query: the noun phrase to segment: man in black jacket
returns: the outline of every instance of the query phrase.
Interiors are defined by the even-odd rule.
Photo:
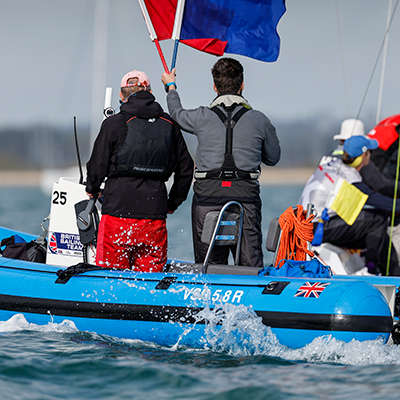
[[[167,260],[167,239],[166,220],[167,214],[172,214],[186,198],[191,185],[194,165],[179,127],[169,116],[156,101],[151,91],[150,81],[146,74],[140,71],[131,71],[122,78],[120,95],[122,102],[119,113],[104,120],[99,133],[95,141],[91,157],[87,164],[87,183],[86,190],[90,197],[97,197],[101,192],[100,186],[107,177],[103,194],[102,215],[98,234],[96,258],[96,264],[105,267],[127,268],[147,272],[161,272]],[[174,172],[174,182],[168,195],[165,182]]]

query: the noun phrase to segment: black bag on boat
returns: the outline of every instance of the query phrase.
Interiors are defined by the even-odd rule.
[[[1,241],[0,247],[0,253],[5,257],[15,259],[40,263],[46,263],[46,253],[47,243],[46,239],[42,236],[30,242],[26,242],[21,236],[17,235],[12,236]],[[5,247],[4,251],[1,249],[4,245]]]

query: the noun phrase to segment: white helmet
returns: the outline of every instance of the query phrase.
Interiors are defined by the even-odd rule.
[[[365,136],[365,131],[363,122],[359,120],[355,119],[347,119],[342,122],[341,127],[340,133],[334,136],[332,140],[345,140],[353,136]]]

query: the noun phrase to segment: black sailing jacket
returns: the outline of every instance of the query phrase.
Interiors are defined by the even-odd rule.
[[[92,154],[87,164],[87,182],[86,191],[94,195],[100,191],[100,185],[109,174],[111,158],[126,139],[126,121],[133,116],[141,118],[156,118],[161,116],[173,122],[174,146],[176,165],[173,178],[173,184],[168,195],[165,183],[161,181],[132,177],[111,177],[106,180],[102,210],[102,214],[128,218],[165,219],[168,211],[175,211],[187,197],[192,181],[194,165],[179,127],[155,100],[154,96],[150,92],[141,91],[129,97],[128,102],[121,105],[121,112],[104,120],[94,144]]]

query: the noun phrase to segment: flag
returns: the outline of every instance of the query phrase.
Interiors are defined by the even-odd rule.
[[[322,293],[330,284],[331,283],[313,282],[306,282],[302,285],[301,285],[294,296],[294,297],[315,298],[319,298]]]
[[[144,0],[147,10],[156,33],[159,40],[171,39],[174,22],[177,3],[177,0]]]
[[[276,61],[279,55],[280,39],[276,30],[278,22],[286,10],[285,0],[186,0],[183,16],[180,37],[180,42],[202,51],[219,56],[225,53],[237,54],[264,61]],[[171,38],[173,29],[177,0],[144,0],[159,41]]]
[[[328,201],[327,207],[336,212],[340,218],[342,218],[348,225],[352,225],[354,223],[366,202],[368,198],[368,196],[356,187],[339,177],[331,193],[330,201]]]

